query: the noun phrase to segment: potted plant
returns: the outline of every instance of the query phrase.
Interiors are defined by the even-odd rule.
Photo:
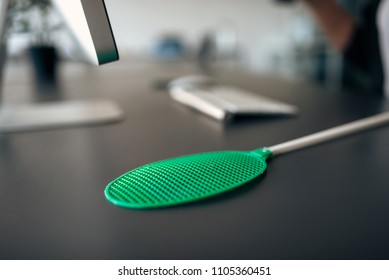
[[[38,83],[56,82],[58,56],[51,34],[61,26],[55,23],[52,16],[52,2],[49,0],[13,0],[8,14],[13,18],[10,21],[10,33],[24,33],[29,34],[30,45],[28,49],[28,53],[31,59],[34,74]]]

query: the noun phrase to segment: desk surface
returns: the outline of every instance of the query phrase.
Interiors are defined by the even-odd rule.
[[[389,109],[388,103],[381,100],[346,94],[334,93],[308,85],[292,83],[274,78],[262,78],[231,72],[220,73],[221,78],[244,88],[297,105],[302,113],[296,118],[264,118],[240,119],[228,125],[224,125],[173,102],[165,92],[156,90],[153,86],[157,80],[193,73],[193,68],[175,64],[156,64],[129,66],[124,61],[96,69],[83,66],[65,68],[62,75],[61,90],[63,98],[81,98],[110,97],[120,104],[127,116],[124,122],[108,125],[5,135],[0,135],[0,259],[389,259],[389,144],[389,127],[369,131],[347,138],[278,157],[269,162],[268,171],[260,180],[224,195],[190,205],[146,211],[136,211],[115,207],[107,202],[103,193],[106,184],[121,174],[141,165],[163,159],[193,153],[222,150],[247,150],[276,144]],[[16,99],[32,90],[27,81],[17,75],[6,83],[6,99]]]

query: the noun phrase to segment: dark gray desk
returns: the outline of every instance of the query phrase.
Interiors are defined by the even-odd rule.
[[[120,103],[126,114],[126,121],[112,125],[76,128],[0,136],[0,259],[389,259],[389,127],[377,129],[348,138],[275,158],[269,164],[267,174],[261,179],[229,194],[191,205],[148,211],[137,211],[118,208],[108,203],[103,194],[106,184],[126,171],[147,163],[184,154],[220,150],[247,150],[275,144],[370,115],[389,109],[389,105],[381,100],[331,92],[302,84],[296,84],[273,78],[262,78],[232,73],[219,74],[225,79],[245,88],[295,104],[301,109],[301,115],[296,118],[268,118],[242,119],[225,126],[173,102],[166,93],[152,89],[154,80],[193,72],[190,67],[171,64],[127,66],[125,62],[99,68],[65,67],[62,79],[62,90],[64,98],[84,98],[108,96]],[[18,99],[22,92],[31,91],[27,81],[17,75],[6,84],[7,98]]]

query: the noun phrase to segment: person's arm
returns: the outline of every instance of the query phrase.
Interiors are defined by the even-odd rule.
[[[334,0],[302,0],[312,11],[321,25],[328,37],[333,47],[337,50],[341,52],[346,49],[351,38],[356,24],[355,20]]]

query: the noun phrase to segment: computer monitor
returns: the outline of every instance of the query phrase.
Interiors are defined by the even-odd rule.
[[[0,100],[0,133],[5,133],[67,127],[69,126],[94,124],[114,122],[122,119],[123,115],[119,107],[113,102],[109,100],[92,100],[82,101],[78,100],[51,102],[28,104],[6,104]],[[98,65],[117,60],[119,59],[118,53],[105,5],[104,0],[52,0],[54,5],[62,16],[75,38],[79,49],[73,53],[78,54],[72,58]],[[13,0],[0,0],[0,75],[2,77],[2,72],[6,55],[6,41],[5,34],[7,27],[7,13]],[[1,77],[0,76],[0,86],[1,88]]]
[[[67,25],[76,39],[75,42],[78,43],[78,47],[81,52],[76,52],[71,55],[74,57],[92,64],[99,65],[113,61],[118,60],[118,53],[105,6],[104,1],[72,0],[52,0],[55,6],[62,16]]]

